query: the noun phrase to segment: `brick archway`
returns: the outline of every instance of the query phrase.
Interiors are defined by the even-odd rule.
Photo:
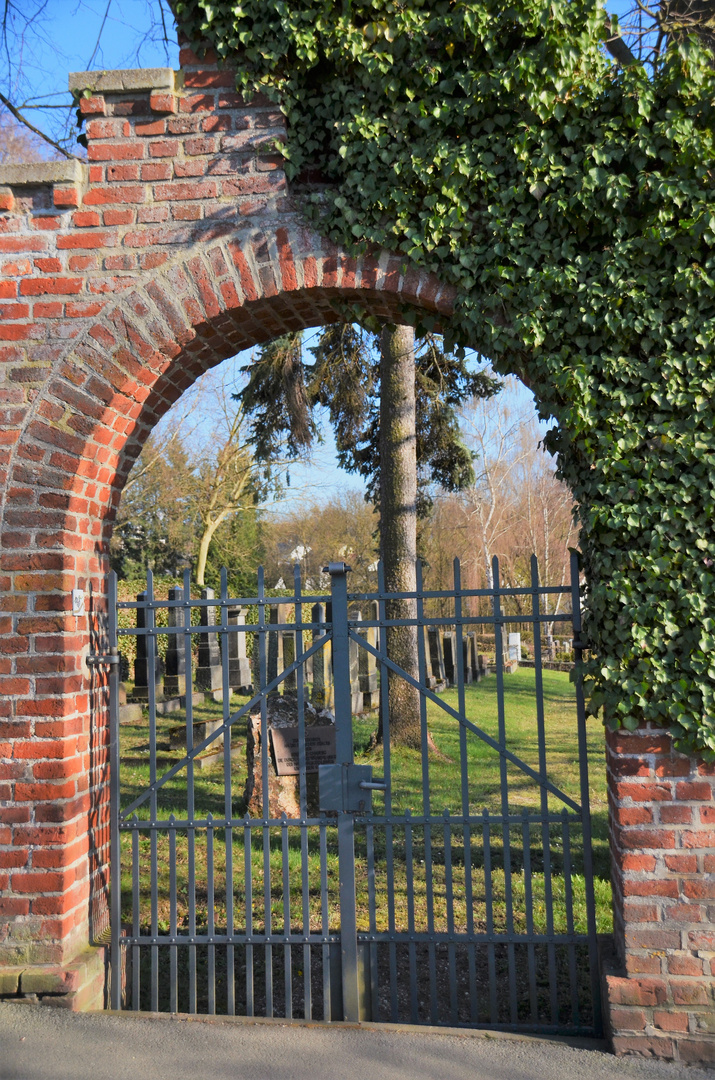
[[[339,321],[354,304],[385,321],[401,321],[407,309],[420,309],[438,317],[448,317],[453,307],[455,292],[428,274],[404,267],[399,259],[385,251],[352,259],[304,227],[292,229],[282,224],[275,229],[249,230],[194,244],[160,271],[144,275],[84,326],[81,335],[41,372],[42,382],[31,395],[7,457],[5,490],[0,510],[0,528],[5,547],[24,549],[32,529],[61,529],[65,535],[89,536],[91,545],[99,552],[127,475],[146,438],[161,416],[202,373],[238,352],[289,331]],[[22,373],[31,379],[35,371],[29,364]]]
[[[0,169],[0,256],[1,263],[0,356],[9,375],[2,389],[0,467],[3,483],[0,523],[1,566],[0,750],[0,916],[7,927],[0,935],[1,992],[67,994],[75,1008],[98,1002],[105,982],[100,955],[85,949],[107,926],[107,795],[106,693],[102,680],[84,664],[93,635],[102,634],[104,577],[112,523],[124,481],[149,432],[166,410],[200,374],[240,350],[290,330],[337,321],[355,303],[384,320],[399,320],[407,307],[448,317],[455,295],[429,275],[406,268],[400,259],[380,251],[352,259],[325,241],[304,221],[297,198],[290,199],[277,159],[259,155],[264,140],[280,135],[279,116],[262,100],[249,107],[224,89],[225,75],[199,68],[184,79],[204,83],[200,96],[176,92],[174,72],[107,73],[83,78],[104,91],[81,101],[88,116],[89,167],[62,164]],[[71,616],[71,591],[78,587],[91,599],[87,616]],[[202,171],[222,179],[193,180]]]

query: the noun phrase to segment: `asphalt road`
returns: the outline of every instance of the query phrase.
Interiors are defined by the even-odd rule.
[[[713,1080],[712,1072],[637,1058],[615,1058],[599,1049],[578,1048],[561,1042],[520,1037],[485,1036],[481,1033],[432,1033],[415,1028],[399,1030],[239,1021],[103,1014],[77,1014],[45,1006],[0,1003],[0,1080],[251,1080],[537,1080],[709,1080]]]

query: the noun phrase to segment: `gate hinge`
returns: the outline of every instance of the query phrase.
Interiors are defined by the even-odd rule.
[[[114,652],[107,654],[89,654],[86,658],[86,662],[88,666],[99,666],[106,665],[111,666],[120,664],[120,658],[118,653]]]

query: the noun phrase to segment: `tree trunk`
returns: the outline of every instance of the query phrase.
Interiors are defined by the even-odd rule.
[[[386,325],[382,331],[380,373],[380,552],[384,570],[385,587],[388,592],[414,592],[416,588],[416,565],[417,484],[414,331],[410,326]],[[388,692],[391,743],[420,748],[420,692],[400,677],[389,673]],[[387,655],[407,673],[418,679],[417,627],[387,627]],[[416,618],[416,602],[412,600],[387,601],[386,612],[388,619]],[[382,739],[382,716],[378,738]]]
[[[217,529],[224,519],[225,515],[221,515],[218,519],[207,523],[201,536],[198,551],[196,577],[197,584],[202,587],[205,586],[205,573],[209,549],[211,541]]]

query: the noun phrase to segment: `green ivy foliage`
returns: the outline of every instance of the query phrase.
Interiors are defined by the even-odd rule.
[[[297,180],[318,168],[325,184],[309,206],[320,230],[343,246],[387,246],[457,287],[461,301],[449,332],[457,342],[479,347],[502,372],[515,372],[535,391],[543,415],[557,421],[549,442],[578,503],[586,574],[591,708],[615,726],[653,721],[670,729],[680,747],[715,756],[715,433],[713,428],[715,311],[713,299],[715,216],[713,133],[715,85],[711,56],[693,42],[671,46],[656,73],[614,67],[603,52],[604,16],[598,0],[207,0],[175,0],[178,23],[190,40],[207,42],[236,68],[239,88],[272,94],[287,115],[287,172]]]

